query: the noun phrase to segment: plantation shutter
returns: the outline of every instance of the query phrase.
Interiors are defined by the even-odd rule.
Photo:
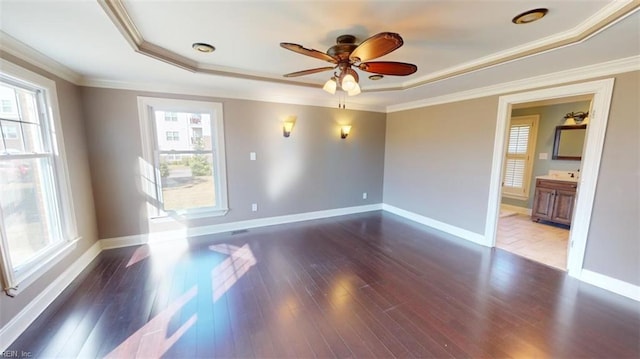
[[[535,145],[535,139],[534,124],[537,120],[537,116],[528,116],[521,118],[513,118],[510,127],[505,163],[503,183],[503,193],[525,198],[529,196],[528,195],[533,150]]]

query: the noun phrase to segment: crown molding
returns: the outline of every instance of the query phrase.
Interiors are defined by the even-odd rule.
[[[381,88],[374,91],[396,90],[412,88],[466,74],[535,55],[582,42],[629,16],[638,10],[640,5],[640,0],[628,0],[624,1],[615,1],[608,4],[600,11],[584,21],[574,28],[516,47],[480,58],[476,60],[429,74],[423,77],[405,83],[399,88]]]
[[[640,56],[634,56],[598,64],[567,70],[500,84],[434,97],[426,99],[388,106],[386,108],[386,112],[389,113],[467,100],[514,92],[584,80],[621,73],[640,70]]]
[[[237,69],[206,64],[202,64],[155,44],[145,40],[126,10],[126,8],[122,0],[98,0],[99,4],[107,15],[135,52],[148,56],[152,58],[183,69],[194,73],[198,73],[253,80],[309,87],[317,87],[322,84],[292,80],[276,76],[251,72],[243,72]]]
[[[331,108],[337,108],[337,102],[335,97],[331,97],[315,98],[311,100],[307,99],[288,96],[270,95],[266,96],[249,94],[243,91],[239,92],[231,92],[227,89],[220,89],[205,87],[168,85],[160,83],[141,83],[117,81],[102,79],[84,79],[80,86],[134,91],[155,93],[213,97],[224,99],[232,99],[256,101],[285,104],[312,106]],[[367,105],[352,103],[347,103],[347,110],[354,110],[386,113],[386,106]]]
[[[21,60],[31,64],[54,75],[77,85],[81,83],[82,79],[82,76],[64,65],[41,53],[2,31],[0,29],[0,43],[2,46],[2,52],[7,53]]]
[[[640,7],[640,0],[618,0],[608,4],[595,14],[575,27],[566,31],[519,46],[452,67],[397,85],[385,87],[370,87],[362,92],[375,92],[394,91],[410,89],[431,83],[466,74],[574,44],[580,43],[633,13]],[[155,44],[146,41],[127,12],[123,0],[97,0],[101,6],[111,20],[135,51],[172,65],[196,73],[207,74],[309,87],[318,87],[322,84],[285,79],[267,74],[251,73],[229,68],[207,64],[201,64]]]

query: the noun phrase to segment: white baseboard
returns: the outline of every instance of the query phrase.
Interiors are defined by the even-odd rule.
[[[58,277],[51,283],[37,296],[30,302],[14,317],[4,326],[0,330],[0,352],[4,352],[27,328],[63,291],[91,262],[102,250],[101,243],[98,241],[86,251]]]
[[[530,216],[532,213],[532,209],[527,208],[513,205],[505,204],[500,204],[500,207],[503,209],[515,212],[521,214]]]
[[[288,215],[262,218],[206,226],[194,227],[186,229],[165,231],[152,233],[119,237],[104,239],[100,240],[103,249],[109,249],[121,247],[138,245],[151,242],[160,242],[186,238],[186,237],[206,235],[235,231],[268,226],[318,219],[379,210],[382,210],[382,204],[377,204],[349,207]]]
[[[640,302],[640,287],[611,277],[585,269],[582,269],[579,279],[584,282],[591,284],[600,288],[604,289]]]
[[[461,238],[484,246],[490,246],[486,241],[484,235],[473,232],[427,217],[386,204],[382,204],[382,209],[389,212],[441,231]]]

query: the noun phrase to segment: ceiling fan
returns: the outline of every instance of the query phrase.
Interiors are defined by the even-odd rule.
[[[417,66],[409,63],[385,61],[370,61],[394,51],[403,45],[403,39],[399,34],[390,32],[382,32],[368,38],[359,45],[355,43],[356,39],[354,35],[342,35],[336,38],[336,44],[328,49],[326,53],[313,49],[309,49],[297,44],[282,42],[279,46],[292,51],[326,61],[335,65],[288,73],[283,77],[294,77],[307,75],[335,69],[334,76],[324,84],[323,89],[334,95],[338,85],[351,96],[361,93],[358,74],[352,67],[365,71],[380,75],[406,76],[417,72]]]

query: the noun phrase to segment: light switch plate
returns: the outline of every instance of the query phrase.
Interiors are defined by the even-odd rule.
[[[256,159],[256,153],[254,152],[250,152],[250,159],[251,161],[255,161]]]

